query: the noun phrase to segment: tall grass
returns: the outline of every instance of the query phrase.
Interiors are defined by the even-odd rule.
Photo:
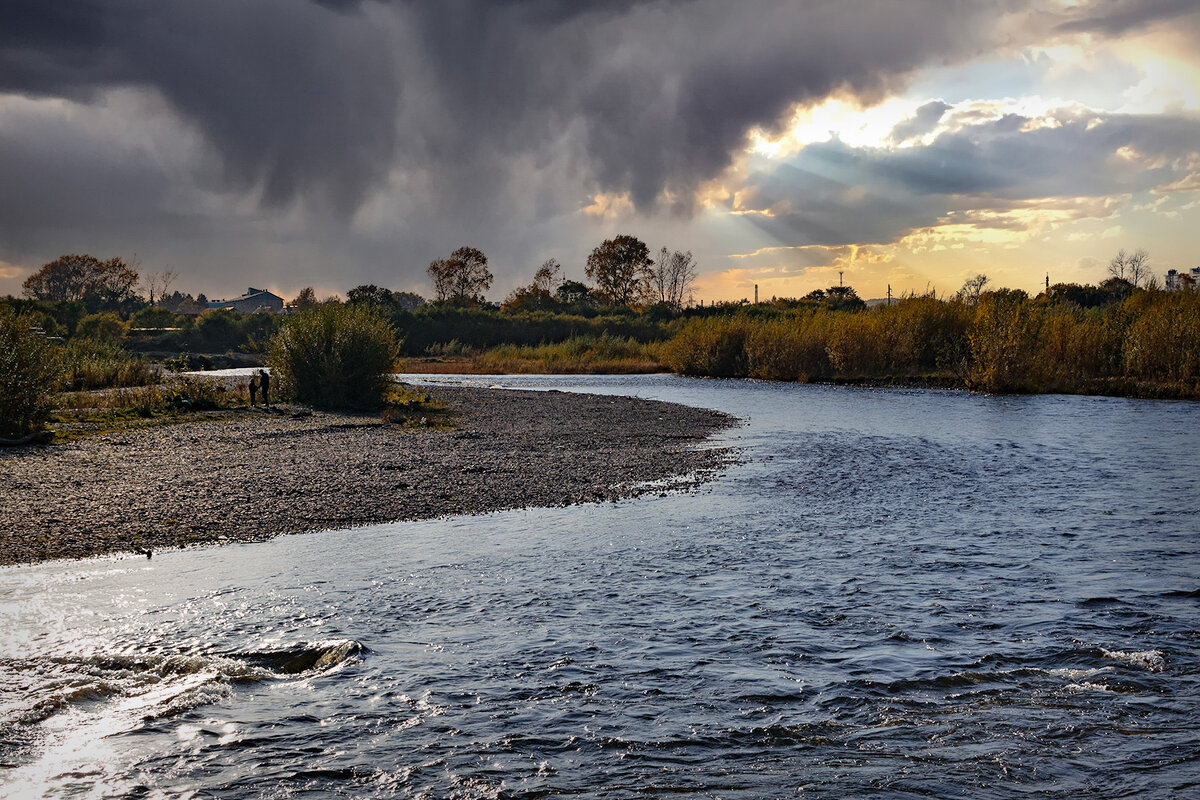
[[[73,391],[149,385],[158,381],[158,374],[154,367],[142,359],[131,355],[114,342],[75,336],[59,350],[61,367],[60,388]]]
[[[968,383],[973,388],[991,392],[1016,392],[1033,390],[1036,377],[1034,360],[1038,329],[1027,295],[1023,291],[1006,289],[984,294],[979,300],[974,324],[969,335],[973,364]]]
[[[577,336],[557,343],[532,346],[509,344],[498,346],[472,357],[472,367],[481,372],[562,374],[567,373],[641,373],[661,371],[663,367],[660,355],[662,344],[641,342],[631,337],[603,336]]]
[[[748,360],[745,350],[746,337],[755,324],[741,315],[727,317],[714,317],[700,318],[689,321],[678,335],[669,342],[664,350],[664,359],[671,369],[682,374],[721,377],[744,377],[748,375]]]
[[[287,318],[271,342],[269,350],[269,363],[283,384],[282,389],[301,402],[328,408],[370,408],[379,406],[399,349],[395,331],[379,310],[368,304],[331,304],[317,306]]]

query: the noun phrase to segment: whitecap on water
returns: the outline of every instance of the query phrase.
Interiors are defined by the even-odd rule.
[[[1122,661],[1134,666],[1142,668],[1152,672],[1161,672],[1165,667],[1166,662],[1164,654],[1158,650],[1131,651],[1109,650],[1101,647],[1101,652],[1105,658]]]
[[[109,774],[111,754],[105,740],[161,719],[227,698],[238,683],[291,679],[329,671],[354,660],[364,649],[359,642],[347,639],[302,643],[286,649],[230,655],[204,654],[131,655],[94,653],[86,655],[14,660],[6,665],[28,683],[20,696],[6,697],[0,722],[12,744],[22,741],[37,754],[32,760],[3,776],[11,797],[38,797],[50,786],[67,787],[76,775],[97,778],[111,788],[119,784],[119,774]]]

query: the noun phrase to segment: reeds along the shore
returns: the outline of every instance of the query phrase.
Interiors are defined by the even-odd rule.
[[[852,313],[798,308],[771,314],[743,312],[690,320],[662,351],[666,366],[682,374],[792,381],[883,379],[964,386],[990,392],[1091,392],[1200,398],[1200,294],[1189,292],[1138,291],[1119,303],[1093,308],[1029,297],[1017,289],[985,293],[974,306],[960,300],[941,301],[931,297],[906,298],[892,305]]]
[[[663,341],[669,334],[668,325],[645,314],[619,313],[610,309],[606,314],[598,310],[590,316],[568,313],[542,311],[528,312],[497,312],[481,309],[448,307],[438,305],[411,311],[400,311],[392,314],[391,322],[404,337],[403,351],[410,356],[427,355],[453,341],[475,353],[507,345],[535,346],[564,342],[570,339],[607,336],[622,339],[632,338],[640,342]]]
[[[62,389],[71,391],[151,385],[158,380],[158,372],[143,359],[132,355],[113,342],[81,337],[76,337],[60,348],[59,359],[62,369],[59,382]]]
[[[563,373],[629,373],[652,372],[662,369],[661,343],[640,342],[631,337],[620,337],[603,334],[599,336],[575,336],[561,342],[532,346],[509,344],[496,347],[474,356],[471,363],[486,372]]]

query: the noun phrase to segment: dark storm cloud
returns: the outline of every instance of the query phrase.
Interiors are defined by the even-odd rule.
[[[232,3],[164,3],[147,0],[75,0],[67,10],[42,0],[8,0],[0,36],[0,91],[35,96],[59,96],[86,102],[115,87],[147,88],[158,91],[184,118],[197,125],[221,155],[231,180],[244,187],[261,187],[265,202],[276,205],[314,188],[339,205],[356,204],[393,154],[399,82],[389,38],[364,15],[350,13],[350,4],[260,0]]]
[[[1070,33],[1083,32],[1093,32],[1116,36],[1157,23],[1167,21],[1177,21],[1182,17],[1191,17],[1192,33],[1196,32],[1197,21],[1200,16],[1195,0],[1095,0],[1073,11],[1075,18],[1061,24],[1059,30]]]
[[[837,140],[806,147],[784,167],[750,176],[754,194],[746,206],[766,213],[749,217],[782,241],[801,241],[825,245],[892,242],[914,229],[949,221],[990,220],[986,226],[998,227],[991,218],[965,212],[1011,211],[1026,202],[1055,198],[1096,198],[1142,192],[1186,177],[1189,159],[1200,157],[1200,120],[1189,117],[1089,114],[1063,117],[1053,126],[1032,125],[1041,121],[1015,115],[941,134],[928,145],[896,149],[852,148]]]
[[[645,209],[667,188],[681,197],[726,166],[750,126],[773,126],[792,104],[844,91],[871,96],[887,91],[906,73],[929,62],[969,56],[990,46],[981,32],[1014,2],[823,2],[692,0],[626,0],[610,3],[456,0],[387,3],[376,0],[244,0],[240,2],[161,3],[156,0],[75,0],[67,10],[43,0],[8,0],[0,42],[0,91],[88,100],[115,86],[155,90],[202,133],[223,159],[233,185],[262,188],[268,206],[315,194],[351,211],[393,167],[434,170],[431,201],[456,211],[460,201],[485,207],[513,179],[505,170],[514,157],[570,153],[574,175],[593,191],[628,192]],[[470,172],[486,172],[472,188]]]
[[[1168,4],[1092,4],[1071,18],[1027,12],[1032,0],[742,0],[436,0],[238,0],[178,2],[155,0],[6,0],[0,32],[0,258],[27,266],[60,253],[67,242],[103,241],[110,252],[129,253],[151,237],[165,255],[177,241],[196,255],[194,268],[242,278],[245,261],[287,286],[317,281],[335,263],[345,265],[344,287],[366,280],[410,288],[422,283],[424,265],[463,243],[481,247],[491,255],[498,282],[530,273],[545,256],[570,257],[605,224],[576,214],[594,192],[628,193],[642,213],[663,199],[686,216],[696,187],[729,167],[751,128],[778,126],[792,106],[850,94],[869,103],[903,86],[913,72],[1041,40],[1047,28],[1062,23],[1121,31],[1168,15]],[[1058,172],[1086,187],[1101,179],[1080,169],[1056,169],[1052,137],[1025,140],[1016,117],[972,137],[943,134],[932,147],[901,154],[865,153],[832,144],[809,147],[788,172],[753,179],[763,201],[779,207],[769,224],[790,241],[881,241],[945,212],[945,198],[961,193],[1020,194],[1020,180],[1032,179],[1042,192]],[[146,117],[133,102],[127,128],[94,120],[116,95],[136,96],[180,122],[156,139],[129,146]],[[5,95],[70,99],[5,126]],[[946,108],[931,103],[893,133],[909,142],[943,122]]]
[[[553,14],[543,4],[514,2],[495,4],[458,2],[410,5],[407,15],[418,23],[444,115],[430,148],[439,155],[469,156],[479,146],[507,151],[539,148],[574,125],[587,174],[598,191],[629,192],[640,209],[650,206],[664,188],[684,197],[699,183],[724,169],[750,127],[775,125],[790,106],[843,91],[873,98],[898,85],[905,74],[935,58],[945,60],[972,54],[988,44],[962,36],[965,30],[983,31],[1005,3],[857,3],[729,2],[724,1],[625,3],[617,12],[606,4],[552,4]]]

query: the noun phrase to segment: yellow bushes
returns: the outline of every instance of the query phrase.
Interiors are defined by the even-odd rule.
[[[902,299],[894,305],[876,309],[884,329],[889,330],[890,351],[890,371],[896,374],[960,374],[965,372],[970,356],[968,335],[976,312],[970,305],[959,301],[943,302],[929,296]]]
[[[747,374],[752,377],[771,380],[805,381],[830,374],[828,350],[830,314],[819,313],[761,322],[751,327],[744,340]]]
[[[1160,382],[1196,382],[1200,377],[1200,293],[1186,292],[1146,292],[1154,298],[1132,319],[1126,335],[1124,353],[1124,365],[1128,375],[1142,380]]]
[[[753,324],[740,314],[729,317],[709,317],[691,320],[684,327],[664,348],[664,361],[669,368],[682,374],[717,377],[746,377],[745,338]]]
[[[1086,308],[1055,298],[1030,298],[1018,289],[983,293],[975,306],[959,300],[944,302],[931,297],[906,298],[892,305],[859,311],[839,311],[748,307],[727,315],[690,319],[664,349],[664,362],[681,374],[794,381],[829,380],[878,380],[967,386],[989,392],[1128,392],[1161,396],[1200,397],[1200,293],[1140,291],[1106,307]]]
[[[932,298],[905,299],[892,306],[854,312],[799,309],[774,313],[763,318],[741,313],[690,320],[667,346],[664,359],[670,368],[683,374],[802,381],[842,378],[876,378],[926,376],[937,373],[957,374],[970,353],[966,336],[973,310],[960,303],[943,303]]]
[[[1037,341],[1036,356],[1040,383],[1046,388],[1058,391],[1068,391],[1112,374],[1114,365],[1120,366],[1120,337],[1115,327],[1107,321],[1100,312],[1066,307],[1047,310],[1042,319]]]
[[[986,293],[979,298],[974,324],[969,335],[973,365],[968,383],[973,388],[991,392],[1028,391],[1031,385],[1034,344],[1037,330],[1027,295],[1023,291],[1005,289]]]

